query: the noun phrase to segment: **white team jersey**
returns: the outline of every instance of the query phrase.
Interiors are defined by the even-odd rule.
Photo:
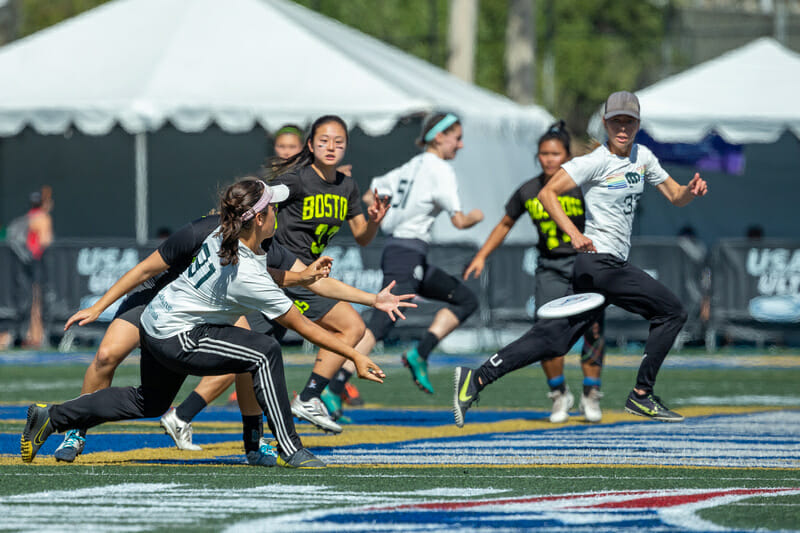
[[[257,255],[241,242],[238,251],[238,264],[221,267],[219,255],[221,237],[216,236],[218,228],[206,238],[193,262],[178,278],[159,292],[146,308],[141,317],[141,325],[150,336],[163,339],[188,331],[201,324],[234,324],[239,317],[255,310],[261,312],[271,319],[282,315],[288,311],[292,303],[274,281],[267,271],[266,255]]]
[[[452,216],[461,209],[455,172],[449,164],[434,154],[425,152],[416,156],[405,164],[384,175],[373,179],[369,190],[377,189],[380,196],[391,195],[391,207],[381,224],[382,231],[396,238],[417,239],[429,242],[431,238],[430,231],[436,217],[442,210]]]
[[[622,157],[612,154],[604,144],[587,155],[575,158],[563,164],[562,167],[582,190],[585,199],[586,217],[585,235],[592,240],[598,253],[608,253],[626,261],[630,248],[630,240],[635,209],[644,188],[645,181],[655,186],[665,181],[669,176],[662,168],[657,159],[648,148],[634,143],[629,157]]]

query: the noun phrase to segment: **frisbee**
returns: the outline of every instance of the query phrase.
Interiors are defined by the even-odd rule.
[[[604,303],[605,299],[602,294],[590,293],[581,293],[565,296],[551,301],[538,308],[537,315],[540,318],[545,319],[562,318],[580,314],[598,307]]]

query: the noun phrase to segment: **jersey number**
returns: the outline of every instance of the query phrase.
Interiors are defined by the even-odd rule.
[[[632,214],[636,208],[638,202],[639,194],[633,194],[625,196],[624,201],[623,214]]]
[[[331,238],[340,230],[340,226],[330,226],[327,224],[319,224],[315,231],[316,241],[311,244],[311,252],[316,255],[321,254],[328,244]]]
[[[187,277],[192,278],[197,274],[199,270],[206,265],[208,265],[207,272],[195,282],[194,287],[199,288],[215,271],[214,264],[209,262],[210,256],[210,252],[206,243],[204,243],[198,254],[190,265],[187,270]]]
[[[547,240],[546,245],[548,250],[552,250],[560,245],[562,243],[560,242],[567,243],[571,242],[571,238],[567,234],[562,234],[562,240],[559,240],[558,235],[558,228],[557,223],[551,220],[539,222],[539,226],[542,233],[547,235]]]
[[[392,208],[405,208],[407,203],[410,192],[413,185],[413,180],[402,179],[399,181],[397,193],[392,204]]]

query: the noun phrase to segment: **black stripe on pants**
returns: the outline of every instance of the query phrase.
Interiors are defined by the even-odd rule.
[[[662,284],[637,267],[608,254],[579,254],[575,263],[572,285],[574,292],[597,292],[605,295],[606,303],[602,308],[568,318],[537,321],[529,331],[491,357],[477,370],[476,375],[485,386],[512,371],[544,359],[561,356],[568,351],[607,305],[613,304],[648,319],[652,323],[637,377],[636,387],[648,391],[653,389],[658,371],[687,317],[685,310],[675,295]]]
[[[92,427],[103,422],[161,416],[169,407],[187,375],[217,375],[248,372],[252,374],[256,398],[267,417],[269,426],[278,441],[280,450],[289,456],[303,446],[295,430],[286,388],[280,346],[273,338],[240,328],[223,325],[201,325],[190,331],[165,339],[155,339],[140,329],[142,349],[140,368],[142,384],[138,387],[108,388],[53,407],[49,411],[53,425],[60,431],[78,427]]]

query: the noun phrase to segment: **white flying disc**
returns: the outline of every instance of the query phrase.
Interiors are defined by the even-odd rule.
[[[582,293],[565,296],[551,301],[538,308],[537,315],[539,318],[546,319],[561,318],[580,314],[598,307],[604,303],[605,299],[602,294],[590,293]]]

